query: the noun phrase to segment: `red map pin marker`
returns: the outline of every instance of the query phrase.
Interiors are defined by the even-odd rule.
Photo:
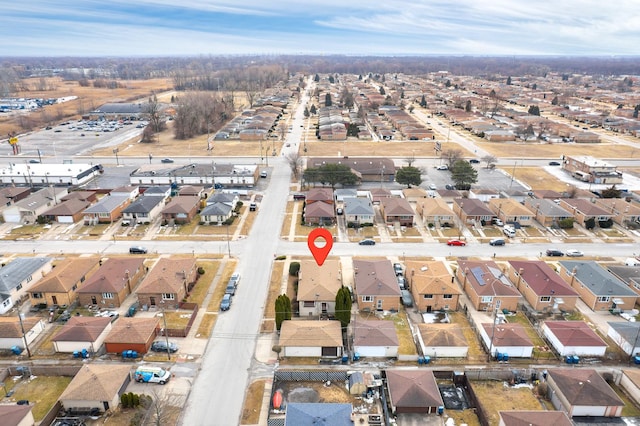
[[[318,266],[322,266],[328,255],[332,247],[333,243],[333,236],[327,229],[323,228],[317,228],[309,233],[307,242],[310,250]],[[324,246],[318,247],[315,242],[320,238],[325,240]]]

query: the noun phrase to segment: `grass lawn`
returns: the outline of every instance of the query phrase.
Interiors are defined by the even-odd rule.
[[[189,321],[192,315],[191,311],[180,311],[166,310],[164,313],[166,321],[167,328],[173,328],[180,329],[185,328]],[[164,327],[164,321],[162,318],[163,313],[159,312],[157,315],[161,319],[161,323]]]
[[[399,341],[398,355],[417,355],[417,349],[413,338],[406,314],[404,311],[400,311],[400,312],[390,315],[390,319],[393,320]]]
[[[473,330],[466,316],[461,312],[450,312],[449,317],[452,323],[458,325],[461,329],[468,344],[468,353],[467,358],[469,362],[485,362],[487,359],[487,354],[484,350],[476,334]]]
[[[472,381],[471,385],[479,400],[481,405],[489,418],[489,425],[494,426],[499,424],[499,417],[498,412],[504,410],[541,410],[541,404],[529,387],[513,388],[505,385],[503,381]]]
[[[521,324],[524,328],[527,335],[531,340],[534,347],[533,352],[533,359],[545,359],[554,360],[555,356],[544,340],[540,337],[532,326],[527,317],[522,312],[518,312],[513,316],[507,316],[506,318],[508,322]]]
[[[37,376],[32,379],[20,379],[15,382],[11,376],[4,381],[6,391],[14,390],[14,394],[11,398],[12,401],[24,400],[28,400],[32,410],[33,415],[36,422],[40,421],[55,403],[71,381],[73,377],[59,376]]]
[[[476,414],[474,409],[469,409],[465,410],[446,410],[443,417],[446,425],[446,419],[450,417],[454,420],[455,425],[481,426],[480,422]]]
[[[205,270],[205,274],[200,277],[197,282],[188,298],[188,302],[196,303],[201,307],[204,300],[209,290],[209,286],[213,278],[216,275],[221,264],[221,261],[198,261],[196,266],[201,267]]]
[[[247,216],[246,216],[241,228],[240,233],[242,235],[248,235],[250,231],[257,216],[257,212],[250,212],[248,208],[248,206],[243,206],[241,209],[241,214],[245,214],[245,210],[247,212]]]
[[[289,235],[292,219],[293,221],[293,216],[294,202],[288,201],[286,206],[286,210],[283,222],[281,233],[281,237],[288,237]],[[300,205],[298,212],[300,212],[302,208],[302,205]]]
[[[201,338],[208,339],[211,333],[217,319],[217,314],[209,312],[205,312],[198,328],[196,335],[197,338]]]
[[[213,292],[212,296],[206,309],[207,312],[218,312],[219,308],[220,302],[225,292],[227,283],[234,271],[236,266],[236,261],[228,261],[225,265],[224,269],[221,274],[217,285]],[[243,285],[242,278],[238,285],[239,287]]]
[[[262,406],[266,380],[257,380],[259,381],[252,382],[246,392],[241,420],[241,424],[248,424],[246,425],[258,424],[261,408]]]
[[[562,155],[575,156],[580,156],[589,155],[598,158],[630,158],[632,152],[632,148],[626,145],[605,143],[591,144],[553,144],[502,142],[489,142],[483,139],[478,138],[474,138],[474,142],[478,147],[488,151],[498,158],[503,157],[511,157],[515,151],[520,158],[556,158],[560,159]]]
[[[517,167],[515,170],[515,179],[525,183],[534,190],[545,189],[554,190],[560,192],[567,191],[567,184],[546,171],[542,168],[538,167]],[[510,176],[513,172],[513,168],[507,168],[503,170]]]
[[[268,295],[264,311],[264,319],[275,319],[275,301],[278,296],[282,294],[281,290],[283,275],[285,273],[284,269],[285,261],[274,261],[269,286]],[[292,294],[288,294],[289,298],[292,299],[294,295]],[[293,279],[295,277],[289,277],[289,279]]]

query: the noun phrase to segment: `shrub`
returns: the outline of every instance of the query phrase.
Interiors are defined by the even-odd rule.
[[[277,260],[284,260],[286,259],[286,255],[281,255],[279,256],[278,256],[274,259]]]
[[[292,276],[298,276],[300,268],[300,262],[291,262],[290,266],[289,267],[289,275]]]
[[[573,218],[567,218],[559,221],[558,224],[559,228],[564,229],[569,229],[573,228],[574,224],[574,222]]]
[[[131,403],[132,403],[130,395],[130,393],[123,393],[121,396],[121,403],[123,408],[128,408],[132,407]]]
[[[200,267],[198,267],[197,272],[199,275],[203,275],[205,274],[205,270],[201,265]]]
[[[434,223],[428,223],[428,228],[434,228],[435,224],[434,226]]]

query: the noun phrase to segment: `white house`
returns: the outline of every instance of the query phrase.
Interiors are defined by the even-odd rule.
[[[22,324],[16,315],[11,317],[0,317],[0,349],[10,349],[15,345],[25,350],[25,339],[28,346],[45,330],[46,325],[44,321],[38,318],[30,317],[22,319]],[[24,335],[22,330],[24,327]]]
[[[340,321],[319,321],[297,320],[284,320],[281,326],[279,344],[285,357],[340,357],[342,354],[343,343],[342,338],[341,325]]]
[[[561,356],[573,355],[584,356],[604,356],[607,345],[587,324],[582,321],[545,321],[542,326],[541,329],[544,336]]]
[[[19,301],[24,297],[28,297],[27,291],[30,287],[52,269],[52,258],[46,257],[37,257],[33,258],[27,257],[21,257],[14,260],[0,269],[0,314],[4,314],[13,308],[14,304]]]
[[[78,372],[61,395],[59,400],[67,411],[80,410],[89,412],[94,409],[102,413],[110,410],[114,410],[120,405],[120,397],[125,391],[131,379],[131,365],[121,365],[120,364],[83,364]]]
[[[618,384],[621,388],[625,390],[628,395],[633,399],[636,404],[640,404],[640,370],[636,369],[623,369]]]
[[[468,343],[460,327],[454,324],[418,324],[419,333],[417,335],[423,354],[435,358],[447,357],[448,358],[466,358],[469,347]]]
[[[52,339],[53,345],[56,352],[71,353],[85,349],[91,353],[97,353],[103,344],[112,327],[111,318],[107,317],[80,317],[76,316],[69,319],[67,323],[62,328]]]
[[[634,322],[608,322],[609,327],[607,335],[629,356],[633,355],[640,354],[640,323]]]
[[[61,198],[68,194],[67,188],[59,188],[53,187],[51,188],[44,188],[15,203],[3,210],[2,214],[5,222],[10,223],[34,223],[40,215],[58,203],[59,203]]]
[[[517,323],[505,323],[499,324],[483,323],[479,329],[481,338],[487,348],[489,348],[493,357],[499,354],[505,354],[512,358],[531,358],[533,350],[533,343],[527,334],[523,326]]]
[[[354,350],[359,356],[364,357],[397,358],[398,355],[399,341],[393,321],[389,320],[359,320],[353,322],[354,346]]]

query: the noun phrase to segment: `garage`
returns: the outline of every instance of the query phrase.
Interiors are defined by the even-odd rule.
[[[337,357],[338,355],[338,348],[336,347],[322,347],[321,356],[324,357]]]

